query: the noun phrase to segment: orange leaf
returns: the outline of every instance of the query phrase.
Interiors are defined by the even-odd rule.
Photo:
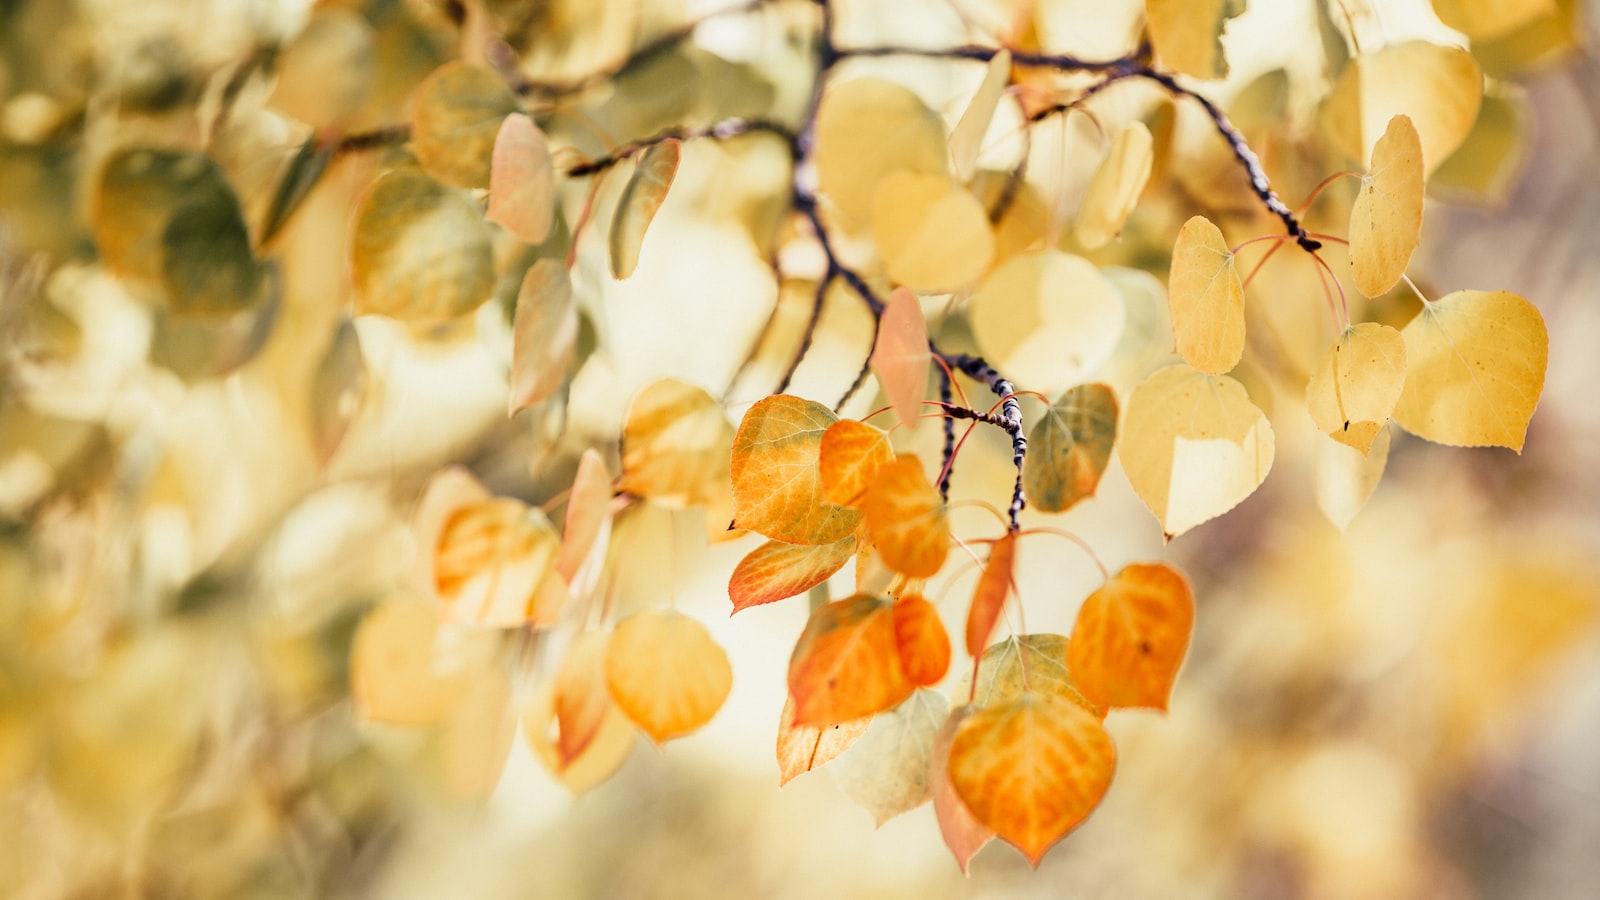
[[[869,424],[854,420],[839,420],[828,427],[822,436],[819,454],[819,471],[824,497],[828,502],[844,506],[858,506],[869,487],[875,480],[880,469],[894,460],[894,453],[886,432]]]
[[[976,711],[959,723],[952,740],[948,764],[950,780],[959,798],[978,821],[1018,848],[1036,868],[1047,850],[1090,815],[1108,789],[1115,767],[1115,747],[1098,719],[1078,705],[1053,695],[1027,693],[1015,700]]]
[[[978,851],[995,837],[996,832],[976,818],[957,794],[950,779],[949,766],[950,749],[956,730],[975,709],[966,706],[955,708],[935,738],[931,776],[934,812],[943,838],[965,875],[970,875],[969,864]]]
[[[830,725],[816,726],[802,726],[794,723],[794,698],[789,696],[782,711],[777,738],[776,749],[780,773],[780,787],[792,779],[832,760],[856,742],[866,731],[871,721],[871,716]]]
[[[613,699],[627,716],[657,743],[695,731],[708,722],[722,705],[731,688],[732,672],[727,656],[701,623],[673,610],[653,609],[631,614],[617,626],[607,649],[604,674]]]
[[[496,136],[492,153],[488,205],[486,220],[503,226],[521,241],[530,244],[541,244],[549,236],[554,219],[553,166],[545,136],[531,118],[521,112],[505,117]]]
[[[558,758],[562,767],[570,765],[590,746],[598,733],[612,704],[605,678],[605,659],[609,635],[602,631],[588,631],[578,636],[566,652],[554,679],[554,713],[559,731],[557,742]]]
[[[378,604],[363,616],[352,642],[350,666],[350,690],[357,714],[364,720],[404,726],[428,726],[443,720],[467,687],[468,673],[458,668],[447,671],[437,663],[435,649],[438,618],[433,609],[421,603],[393,600]]]
[[[993,543],[989,557],[976,587],[969,613],[966,629],[966,643],[968,654],[976,658],[982,653],[1002,612],[1013,585],[1016,533],[1009,532]]]
[[[827,725],[862,718],[893,707],[910,695],[913,687],[900,666],[891,601],[869,595],[859,595],[823,605],[812,614],[792,654],[788,672],[788,687],[794,699],[794,723],[798,725]]]
[[[862,511],[867,533],[885,563],[898,572],[913,578],[930,578],[938,573],[949,553],[950,534],[947,509],[916,456],[902,455],[879,470],[877,480],[863,500]]]
[[[825,500],[818,467],[822,434],[838,419],[822,404],[789,395],[774,395],[755,403],[744,417],[733,440],[731,471],[736,525],[776,540],[799,544],[832,544],[852,534],[860,523],[861,513]]]
[[[726,500],[728,489],[729,448],[733,432],[720,403],[700,387],[669,377],[646,384],[631,401],[622,433],[622,476],[619,489],[641,495],[667,507],[716,506]]]
[[[1163,564],[1129,564],[1087,599],[1081,608],[1069,642],[1068,661],[1074,680],[1087,698],[1099,707],[1151,707],[1165,711],[1170,691],[1188,647],[1194,616],[1193,596],[1185,577],[1175,569]]]
[[[842,541],[823,545],[798,545],[769,540],[745,556],[739,563],[730,579],[728,589],[735,613],[746,608],[782,600],[804,592],[825,581],[842,567],[857,550],[857,538],[853,534]]]
[[[609,532],[612,480],[604,461],[593,448],[584,451],[580,459],[567,502],[561,546],[555,569],[571,587],[592,558],[595,564],[603,561],[604,549],[595,550],[603,533]]]
[[[935,607],[922,596],[908,595],[900,598],[893,608],[894,629],[901,665],[909,681],[916,686],[928,686],[938,683],[948,671],[951,655],[951,646],[948,634]]]
[[[909,429],[914,429],[918,423],[922,400],[926,395],[931,357],[926,326],[920,302],[915,293],[902,285],[892,292],[880,317],[877,336],[869,363],[900,422]]]
[[[581,794],[608,779],[625,761],[636,742],[636,730],[614,703],[606,704],[604,715],[593,738],[577,757],[566,763],[562,762],[556,736],[551,735],[555,718],[553,682],[547,682],[536,690],[521,719],[523,733],[530,750],[545,768],[575,794]]]

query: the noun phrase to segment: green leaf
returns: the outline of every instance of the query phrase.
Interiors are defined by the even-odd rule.
[[[1115,440],[1118,410],[1116,396],[1106,384],[1093,383],[1074,387],[1053,402],[1030,431],[1023,475],[1026,494],[1031,507],[1047,512],[1060,512],[1093,495],[1109,461]]]

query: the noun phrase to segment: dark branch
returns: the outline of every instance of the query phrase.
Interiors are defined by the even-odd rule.
[[[963,354],[939,354],[949,366],[977,380],[984,382],[1001,401],[1000,413],[992,416],[981,416],[980,420],[1000,427],[1010,435],[1013,448],[1013,460],[1017,471],[1013,494],[1008,513],[1011,530],[1020,529],[1019,516],[1026,503],[1022,479],[1027,443],[1020,406],[1016,398],[1014,385],[980,357]]]
[[[564,170],[565,174],[575,177],[597,174],[613,167],[644,149],[667,140],[691,141],[705,139],[724,140],[748,134],[764,133],[781,137],[794,157],[798,157],[797,136],[789,126],[779,122],[763,119],[730,118],[699,128],[678,127],[666,129],[650,137],[620,145],[606,156],[574,165]]]

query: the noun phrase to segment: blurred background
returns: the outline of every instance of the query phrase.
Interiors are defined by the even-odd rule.
[[[1567,2],[1533,48],[1501,42],[1488,63],[1503,127],[1435,188],[1413,274],[1434,297],[1459,288],[1512,289],[1537,304],[1550,328],[1550,372],[1523,453],[1436,447],[1396,431],[1387,473],[1367,506],[1341,532],[1317,504],[1315,432],[1293,387],[1267,364],[1241,377],[1274,418],[1279,458],[1264,488],[1234,511],[1168,545],[1113,463],[1096,499],[1062,516],[1029,518],[1080,534],[1108,565],[1163,558],[1185,568],[1199,598],[1195,640],[1167,714],[1113,713],[1120,769],[1103,806],[1033,871],[1009,846],[986,847],[963,878],[926,806],[878,826],[819,770],[779,788],[773,748],[789,650],[807,615],[800,599],[727,616],[726,576],[755,540],[706,545],[700,514],[652,509],[618,524],[609,563],[622,605],[670,600],[708,624],[734,661],[734,693],[708,728],[658,749],[638,739],[611,780],[575,796],[518,737],[500,778],[461,790],[458,723],[412,729],[359,722],[349,698],[352,636],[369,608],[410,590],[412,508],[427,477],[448,462],[466,463],[495,491],[543,504],[565,488],[582,447],[613,447],[629,395],[665,373],[723,391],[732,418],[765,393],[763,368],[733,375],[780,297],[759,247],[785,173],[775,148],[692,145],[657,228],[674,250],[645,254],[634,280],[609,281],[601,240],[580,241],[575,275],[583,309],[582,369],[558,401],[506,418],[507,306],[527,258],[508,242],[496,245],[497,297],[469,321],[422,333],[376,317],[347,318],[349,217],[386,155],[341,156],[267,248],[271,300],[217,326],[166,317],[148,289],[98,262],[92,173],[114,148],[136,143],[205,148],[257,223],[306,136],[403,122],[410,88],[456,50],[455,5],[424,0],[310,3],[306,0],[0,0],[0,889],[6,897],[646,897],[1591,898],[1600,886],[1600,403],[1600,175],[1600,75],[1594,2]],[[630,133],[746,107],[793,115],[805,100],[804,4],[789,13],[719,19],[699,29],[691,48],[593,100],[592,120]],[[1333,22],[1365,45],[1414,37],[1460,42],[1421,0],[1258,3],[1226,33],[1234,74],[1213,93],[1229,103],[1265,73],[1288,70],[1291,100]],[[578,72],[655,30],[711,12],[710,2],[488,3],[531,28],[526,60]],[[1023,2],[841,3],[851,40],[949,44],[1019,14]],[[1097,573],[1068,543],[1041,537],[1021,548],[1021,595],[1030,631],[1066,631]],[[1093,57],[1125,51],[1139,8],[1073,0],[1038,4],[1033,26],[1044,45]],[[1163,270],[1174,226],[1209,198],[1178,177],[1099,262]],[[860,364],[863,314],[832,309],[795,390],[833,402]],[[953,122],[982,73],[942,62],[885,66]],[[1007,449],[980,433],[957,467],[957,493],[997,497],[1009,490]],[[935,589],[954,623],[973,578],[968,571]],[[1251,307],[1323,310],[1321,297],[1265,296]],[[983,535],[986,513],[962,510],[957,530]],[[1000,161],[1016,126],[990,132]],[[1107,117],[1144,101],[1107,96]],[[271,46],[284,76],[253,64]]]

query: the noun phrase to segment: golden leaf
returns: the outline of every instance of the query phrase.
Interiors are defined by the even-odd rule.
[[[729,581],[728,590],[734,613],[750,607],[782,600],[804,592],[825,581],[842,567],[857,551],[857,537],[851,535],[840,541],[821,545],[799,545],[770,540],[748,553],[736,567]]]
[[[437,324],[475,309],[488,299],[494,285],[494,270],[488,231],[476,204],[415,168],[392,169],[378,179],[369,190],[358,211],[351,244],[353,278],[358,291],[357,310],[362,313],[375,313],[418,324]]]
[[[1085,249],[1092,250],[1102,247],[1118,236],[1125,222],[1136,206],[1150,177],[1154,160],[1153,137],[1143,122],[1135,121],[1124,127],[1091,178],[1074,225],[1076,239]]]
[[[1341,335],[1313,373],[1307,387],[1307,408],[1320,431],[1365,455],[1376,435],[1384,428],[1400,397],[1406,378],[1406,349],[1404,340],[1397,330],[1375,323],[1361,323]]]
[[[948,554],[950,539],[948,515],[944,503],[915,456],[903,455],[879,469],[874,485],[866,493],[861,506],[866,533],[884,562],[897,572],[915,578],[930,578],[937,574]]]
[[[1229,69],[1220,39],[1227,20],[1242,13],[1245,7],[1245,0],[1145,0],[1146,11],[1150,40],[1156,55],[1170,68],[1180,73],[1201,79],[1218,79],[1227,76]]]
[[[1220,374],[1231,370],[1242,356],[1245,342],[1244,294],[1234,256],[1219,229],[1203,216],[1194,216],[1181,228],[1174,247],[1169,277],[1169,303],[1177,353],[1198,370],[1212,374]]]
[[[819,190],[841,214],[841,228],[855,232],[868,223],[875,191],[886,175],[899,170],[942,175],[948,172],[943,122],[911,90],[878,78],[858,78],[840,82],[830,81],[822,97],[815,124],[815,159]]]
[[[633,398],[622,431],[622,474],[618,489],[643,496],[670,507],[713,506],[728,494],[729,450],[734,434],[721,405],[701,388],[675,379],[661,379],[646,386]]]
[[[1087,259],[1051,249],[1019,253],[998,266],[984,281],[970,304],[971,327],[984,356],[1021,384],[1043,391],[1063,390],[1096,371],[1111,357],[1124,326],[1126,312],[1120,293]]]
[[[976,198],[948,176],[904,170],[889,173],[876,186],[869,212],[872,232],[891,280],[917,291],[946,292],[957,290],[980,276],[993,260],[994,238],[985,210]]]
[[[1404,274],[1413,253],[1420,242],[1424,192],[1421,144],[1408,116],[1396,115],[1373,149],[1371,170],[1363,176],[1361,188],[1351,209],[1349,231],[1350,263],[1357,287],[1367,297],[1378,297],[1394,286]]]
[[[1473,56],[1463,49],[1416,41],[1392,44],[1355,58],[1343,69],[1323,108],[1326,129],[1340,149],[1364,167],[1369,163],[1372,148],[1396,114],[1410,117],[1419,137],[1425,174],[1439,167],[1469,133],[1477,115],[1483,91],[1482,71]]]
[[[651,145],[642,155],[619,200],[609,234],[610,273],[617,279],[626,279],[632,275],[638,264],[641,250],[648,227],[666,199],[678,168],[680,153],[678,140],[669,139]]]
[[[699,621],[672,610],[654,609],[637,612],[619,622],[606,649],[605,676],[612,698],[625,715],[658,744],[694,731],[708,722],[721,707],[731,689],[732,674],[728,656]]]
[[[501,123],[510,115],[519,111],[519,104],[504,81],[491,70],[454,60],[438,68],[419,85],[413,98],[410,146],[424,170],[441,181],[457,188],[485,188],[490,186],[492,159]]]
[[[1068,665],[1079,691],[1097,707],[1150,707],[1166,711],[1170,692],[1188,648],[1194,617],[1194,599],[1184,575],[1166,564],[1133,564],[1124,567],[1085,600],[1079,611],[1068,646]]]
[[[920,301],[912,291],[904,287],[898,287],[891,293],[880,318],[877,336],[869,363],[897,417],[909,431],[917,427],[927,387],[931,357],[926,326]]]
[[[736,527],[753,530],[775,540],[804,544],[832,544],[855,532],[862,518],[859,511],[830,503],[824,498],[818,464],[823,433],[837,420],[832,412],[820,404],[790,395],[775,395],[759,401],[746,413],[734,438],[731,468]]]
[[[790,659],[787,681],[794,704],[794,723],[798,725],[828,725],[850,721],[891,708],[909,696],[913,687],[901,669],[893,615],[893,603],[875,596],[861,594],[822,605],[811,615]]]
[[[575,347],[578,330],[578,313],[572,297],[569,272],[558,260],[541,258],[530,268],[523,279],[517,298],[513,321],[513,341],[508,406],[511,414],[544,401],[554,394],[566,380],[575,358]]]

